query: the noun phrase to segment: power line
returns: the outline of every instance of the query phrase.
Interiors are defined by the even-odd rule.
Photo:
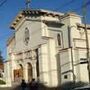
[[[85,3],[79,7],[72,10],[73,11],[78,11],[83,10],[81,9],[90,5],[90,1],[89,1]]]
[[[54,8],[54,11],[58,11],[60,9],[64,7],[65,9],[67,5],[68,6],[75,2],[75,1],[76,0],[72,1],[74,0],[71,0],[67,2],[62,4],[61,6],[56,8],[55,10]],[[80,6],[71,10],[72,11],[76,11],[77,12],[81,10],[82,10],[83,7],[88,6],[90,5],[90,1],[87,2]]]
[[[69,0],[71,1],[66,1],[68,2],[64,3],[60,6],[53,10],[55,10],[55,11],[59,10],[59,9],[67,6],[75,2],[75,0],[73,1],[74,0]]]
[[[79,7],[75,9],[72,10],[74,11],[78,11],[82,9],[84,7],[90,5],[90,1],[87,2],[83,5],[82,5]],[[58,8],[54,10],[58,10],[58,9],[69,5],[75,2],[72,0],[69,1],[65,3],[62,3],[64,4],[59,7],[60,8]],[[0,7],[5,3],[6,3],[7,0],[3,0],[5,1],[1,1],[0,6]],[[4,36],[3,34],[2,36]]]
[[[87,2],[81,7],[85,7],[89,5],[90,3],[90,1]]]
[[[3,0],[5,1],[1,1],[0,6],[0,7],[4,5],[5,4],[7,0]]]

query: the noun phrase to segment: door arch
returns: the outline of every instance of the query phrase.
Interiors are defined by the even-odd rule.
[[[23,77],[23,68],[22,64],[19,64],[19,65],[18,69],[14,69],[14,82],[18,82],[18,83],[22,81]]]
[[[33,77],[32,67],[31,63],[29,63],[27,64],[28,70],[28,82],[31,82]]]
[[[23,68],[22,64],[19,64],[19,77],[22,81],[23,77]]]

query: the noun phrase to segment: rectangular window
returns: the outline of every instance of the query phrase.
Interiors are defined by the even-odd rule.
[[[68,75],[64,75],[64,79],[67,79],[68,77]]]
[[[61,46],[61,36],[58,32],[57,37],[58,46]]]
[[[57,33],[57,39],[56,37],[57,42],[57,46],[62,47],[63,47],[63,34],[64,33],[61,32]]]

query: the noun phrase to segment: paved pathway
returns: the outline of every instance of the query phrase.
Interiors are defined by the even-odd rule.
[[[11,90],[11,88],[6,87],[4,88],[0,88],[0,90]]]
[[[21,90],[21,88],[20,87],[12,88],[8,87],[2,88],[0,86],[0,90]],[[29,90],[29,88],[25,89],[28,90]]]

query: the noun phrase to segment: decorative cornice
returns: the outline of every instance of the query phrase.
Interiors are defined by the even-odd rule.
[[[74,12],[67,12],[69,13],[65,13],[61,18],[62,19],[69,16],[79,17],[83,17],[79,15]]]
[[[77,23],[77,27],[80,28],[86,29],[85,28],[85,24],[81,24]],[[86,24],[86,28],[89,29],[90,29],[90,25],[88,24]]]
[[[60,27],[62,27],[64,24],[59,21],[52,21],[48,20],[50,21],[46,20],[43,20],[44,23],[48,25],[56,25]]]

